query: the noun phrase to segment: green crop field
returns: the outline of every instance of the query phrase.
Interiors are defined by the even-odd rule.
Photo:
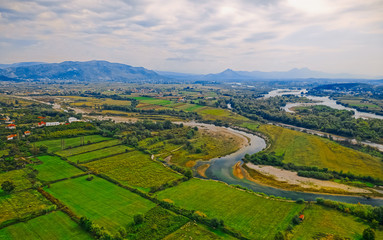
[[[39,171],[39,172],[37,176],[38,179],[45,181],[52,181],[77,175],[82,173],[84,172],[75,167],[69,164],[63,160],[56,156],[52,156],[46,155],[48,156],[42,156],[38,157],[39,160],[43,162],[43,164],[36,165],[33,167]]]
[[[192,210],[197,210],[202,212],[211,218],[223,219],[226,225],[236,230],[241,231],[244,235],[253,239],[273,239],[276,232],[280,230],[284,230],[290,223],[292,218],[302,210],[303,206],[295,203],[285,202],[274,200],[270,200],[230,187],[225,184],[213,181],[193,179],[185,182],[175,187],[169,188],[158,193],[158,199],[166,199],[173,202],[177,206]]]
[[[27,190],[29,191],[16,192],[11,194],[3,195],[5,194],[0,195],[0,225],[5,222],[17,218],[22,218],[27,216],[33,213],[50,208],[52,205],[49,201],[44,198],[41,194],[34,190]]]
[[[12,181],[15,185],[16,186],[15,191],[19,191],[24,189],[32,187],[32,185],[30,181],[24,177],[25,175],[25,171],[22,169],[18,169],[20,170],[14,170],[0,174],[0,185],[5,181]],[[0,193],[1,195],[2,191],[0,188]]]
[[[18,223],[2,229],[0,229],[0,239],[7,240],[18,240],[16,239],[31,240],[39,239],[46,240],[71,239],[76,240],[80,240],[93,239],[90,235],[80,228],[80,226],[70,219],[67,215],[60,211],[56,211],[30,220],[26,222]]]
[[[173,102],[165,99],[159,99],[148,97],[133,97],[134,99],[139,100],[140,103],[150,104],[164,106],[164,105],[168,105],[173,104]]]
[[[237,238],[231,237],[231,236],[213,229],[209,229],[205,226],[192,221],[190,222],[189,222],[173,233],[165,237],[164,240],[182,240],[186,239],[201,240],[221,240],[219,239],[228,240],[233,240]]]
[[[59,155],[65,157],[66,157],[70,156],[87,152],[93,151],[104,148],[120,144],[122,142],[121,141],[117,139],[112,139],[114,140],[110,140],[92,144],[88,145],[80,146],[75,148],[59,151],[55,153]]]
[[[44,145],[48,146],[48,151],[51,152],[56,152],[62,150],[61,145],[61,139],[53,139],[51,140],[47,140],[36,142],[36,146],[39,146]],[[81,137],[77,137],[73,138],[65,138],[64,137],[65,147],[69,147],[69,146],[73,147],[80,146],[81,144]],[[92,143],[100,142],[101,141],[108,140],[111,138],[107,138],[100,135],[87,135],[89,136],[84,136],[84,140],[86,144],[89,140]]]
[[[95,161],[84,164],[87,167],[93,171],[104,174],[124,184],[149,189],[147,188],[158,186],[178,179],[182,177],[182,175],[178,174],[167,168],[160,163],[151,160],[149,155],[143,153],[138,151],[135,151]]]
[[[305,210],[304,213],[305,218],[302,223],[295,227],[293,233],[294,237],[291,239],[298,240],[312,239],[317,233],[332,234],[353,239],[361,239],[362,234],[363,230],[369,227],[367,224],[360,220],[358,218],[348,214],[343,214],[338,211],[320,206],[314,205]],[[383,239],[383,231],[376,231],[377,236],[376,239]]]
[[[278,155],[284,155],[284,162],[291,162],[297,165],[312,166],[316,166],[320,168],[326,168],[337,171],[350,172],[356,175],[362,175],[383,178],[383,162],[379,159],[369,155],[340,145],[332,141],[316,136],[284,128],[271,125],[262,125],[258,130],[271,137],[272,142],[271,147],[267,150],[270,152],[274,152]]]
[[[51,184],[50,188],[44,189],[60,200],[79,216],[86,216],[100,226],[105,228],[113,234],[118,230],[120,226],[124,226],[132,222],[134,214],[143,214],[155,206],[155,204],[129,191],[119,187],[105,180],[95,176],[93,180],[91,181],[86,180],[87,176],[76,178]]]
[[[118,145],[116,146],[110,147],[94,151],[76,155],[68,157],[67,159],[72,162],[76,163],[80,163],[90,161],[94,159],[104,158],[109,156],[111,155],[123,153],[127,150],[131,152],[132,148],[122,145]]]

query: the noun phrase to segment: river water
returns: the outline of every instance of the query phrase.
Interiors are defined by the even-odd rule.
[[[309,193],[290,191],[261,185],[246,179],[240,179],[234,176],[233,171],[233,166],[239,161],[241,161],[245,154],[252,154],[263,150],[266,146],[265,140],[255,135],[232,129],[228,128],[228,130],[244,135],[249,139],[250,143],[248,146],[244,147],[236,152],[223,157],[212,159],[208,161],[199,161],[194,167],[195,171],[200,165],[208,164],[211,166],[206,170],[205,174],[207,178],[224,182],[228,184],[234,184],[243,186],[256,192],[262,192],[271,195],[289,198],[295,200],[301,198],[307,201],[315,201],[316,198],[321,198],[350,203],[358,203],[367,204],[375,206],[383,205],[383,199],[367,199],[362,197],[333,195]],[[197,174],[197,177],[202,177]]]

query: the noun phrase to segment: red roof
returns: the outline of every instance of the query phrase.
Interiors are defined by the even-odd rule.
[[[8,135],[7,138],[12,138],[17,136],[17,134],[11,134],[13,135]]]
[[[26,131],[23,133],[27,134],[25,133],[30,133],[30,131]]]
[[[304,219],[304,215],[303,214],[299,216],[300,219]]]
[[[40,119],[45,119],[45,117],[39,116],[37,117]]]
[[[65,123],[65,125],[69,125],[71,123]]]
[[[39,125],[45,125],[46,123],[42,121],[37,124]]]
[[[17,125],[13,124],[9,124],[8,127],[15,127]]]

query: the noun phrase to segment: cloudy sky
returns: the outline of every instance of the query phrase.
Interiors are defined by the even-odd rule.
[[[62,62],[68,60],[84,61],[93,59],[124,63],[135,66],[143,66],[151,69],[195,73],[219,72],[227,68],[238,70],[282,71],[302,67],[333,73],[349,73],[373,75],[383,75],[383,0],[165,0],[40,0],[32,1],[22,0],[0,0],[0,63],[9,63],[27,61]]]

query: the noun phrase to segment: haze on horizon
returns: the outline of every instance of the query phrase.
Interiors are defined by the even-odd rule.
[[[83,61],[96,59],[117,62],[159,70],[194,73],[204,73],[219,72],[227,68],[238,70],[282,71],[304,67],[331,73],[341,73],[362,74],[372,76],[383,76],[383,1],[379,0],[240,0],[236,1],[224,0],[173,0],[165,1],[143,0],[117,0],[109,1],[73,0],[64,1],[52,0],[39,0],[33,1],[13,0],[0,2],[0,63],[9,63],[31,61],[54,62],[71,61]]]

